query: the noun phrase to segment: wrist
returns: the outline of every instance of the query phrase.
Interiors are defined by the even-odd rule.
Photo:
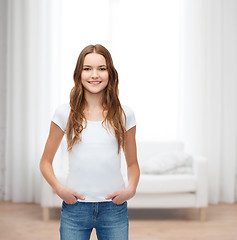
[[[63,186],[61,183],[59,183],[54,187],[54,191],[57,193],[59,193],[61,190]]]
[[[136,187],[132,185],[128,185],[127,188],[134,196],[136,192]]]

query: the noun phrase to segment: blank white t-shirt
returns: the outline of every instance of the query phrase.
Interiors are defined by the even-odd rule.
[[[117,154],[118,146],[117,139],[115,138],[113,128],[111,127],[110,131],[106,131],[102,125],[102,121],[91,121],[87,120],[87,126],[81,133],[82,141],[75,144],[69,154],[69,170],[66,183],[66,186],[76,191],[84,196],[85,200],[78,199],[78,201],[91,202],[111,201],[111,199],[107,200],[104,198],[115,191],[125,187],[124,179],[121,173],[121,152]],[[70,111],[70,103],[65,103],[58,106],[55,111],[51,120],[56,124],[64,131],[65,131]],[[127,120],[125,127],[128,130],[137,124],[134,113],[132,109],[126,105],[122,105],[122,107],[125,112]],[[124,117],[123,115],[123,120],[125,125]],[[106,127],[105,122],[104,125]]]

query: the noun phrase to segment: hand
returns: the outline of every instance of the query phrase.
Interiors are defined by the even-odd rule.
[[[108,199],[106,200],[111,199],[112,199],[113,202],[117,204],[121,204],[125,202],[125,201],[130,199],[135,195],[136,191],[135,189],[129,187],[125,187],[127,188],[120,189],[109,195],[104,199]]]
[[[60,186],[59,188],[58,188],[56,192],[58,196],[68,204],[72,204],[76,203],[78,198],[82,200],[85,200],[85,197],[81,195],[75,191],[65,186],[61,185]]]

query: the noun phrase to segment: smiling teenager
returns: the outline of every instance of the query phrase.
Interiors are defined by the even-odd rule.
[[[59,105],[53,115],[49,134],[41,160],[40,167],[43,176],[62,200],[60,227],[60,240],[89,240],[93,228],[95,228],[98,240],[127,240],[129,236],[129,223],[127,205],[127,201],[135,195],[140,175],[140,171],[137,159],[136,140],[136,120],[134,112],[129,106],[120,103],[118,92],[118,74],[113,64],[112,58],[108,50],[100,44],[86,46],[79,55],[73,77],[75,84],[70,93],[70,102]],[[52,163],[57,150],[64,135],[66,135],[69,158],[69,169],[67,182],[64,186],[56,177],[53,170]],[[121,171],[121,150],[124,151],[127,167],[128,183],[126,187]]]

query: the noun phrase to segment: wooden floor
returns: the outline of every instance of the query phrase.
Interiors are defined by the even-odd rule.
[[[129,209],[129,239],[132,240],[193,240],[237,240],[237,203],[233,204],[226,204],[222,203],[217,205],[209,205],[207,212],[207,218],[205,222],[199,222],[199,214],[197,209],[165,209],[153,210],[155,209],[141,210]],[[51,220],[48,222],[42,222],[42,213],[40,205],[36,204],[18,203],[4,202],[0,200],[0,240],[59,240],[60,212],[60,208],[51,209],[50,212]],[[97,240],[94,229],[91,236],[91,240]]]

